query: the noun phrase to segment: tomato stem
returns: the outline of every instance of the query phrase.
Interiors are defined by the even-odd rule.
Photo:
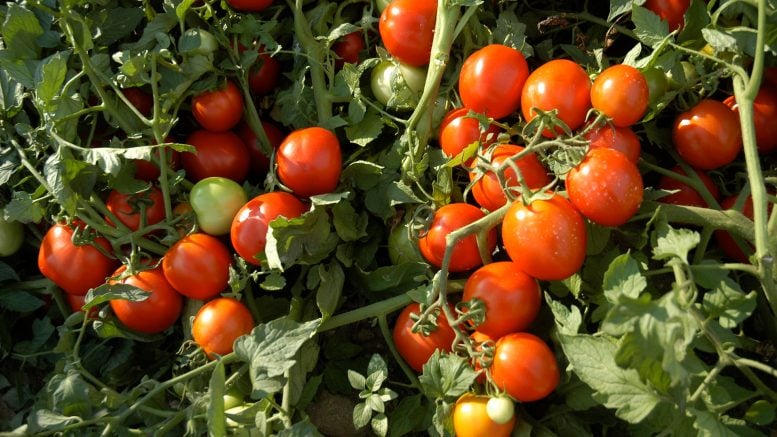
[[[377,317],[381,333],[392,355],[409,381],[412,386],[420,392],[424,392],[422,387],[415,373],[414,372],[400,355],[393,340],[393,337],[388,325],[386,313],[378,315]]]

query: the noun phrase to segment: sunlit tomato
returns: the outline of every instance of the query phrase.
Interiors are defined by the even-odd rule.
[[[721,250],[730,258],[742,263],[749,263],[749,256],[753,254],[754,250],[754,246],[747,241],[743,241],[746,251],[744,251],[729,232],[722,230],[715,230],[714,237]],[[746,217],[753,220],[754,210],[752,198],[749,194],[744,203],[740,212]],[[722,210],[734,209],[738,195],[731,195],[722,200],[720,205]]]
[[[493,118],[500,118],[508,116],[517,110],[521,103],[521,91],[529,75],[528,65],[522,53],[514,48],[498,44],[490,44],[474,52],[466,59],[461,69],[458,82],[459,92],[464,106]]]
[[[260,266],[261,262],[256,256],[263,255],[270,223],[280,216],[290,219],[298,217],[307,211],[307,207],[294,196],[286,192],[279,191],[262,194],[253,198],[238,210],[231,224],[230,235],[233,247],[238,254],[249,263]]]
[[[549,199],[537,199],[527,206],[519,200],[515,200],[507,212],[502,225],[502,238],[505,249],[512,260],[525,272],[531,276],[543,280],[560,280],[568,277],[579,270],[585,259],[587,234],[583,218],[571,203],[559,194],[555,194]]]
[[[419,249],[426,260],[435,267],[441,268],[446,247],[446,239],[447,235],[486,216],[477,206],[464,203],[452,203],[442,207],[435,212],[433,220],[427,232],[419,238]],[[482,265],[482,260],[474,233],[462,239],[454,246],[448,268],[450,272],[463,272]],[[496,230],[492,229],[488,231],[487,245],[486,249],[489,253],[493,251],[496,245]]]
[[[457,401],[454,407],[453,416],[453,424],[456,437],[506,437],[511,435],[516,419],[514,414],[509,414],[510,418],[504,423],[500,424],[490,418],[487,409],[488,401],[493,398],[486,396],[480,396],[469,393],[465,393]],[[505,399],[512,404],[512,400]]]
[[[213,132],[221,132],[226,131],[237,125],[241,119],[243,114],[243,98],[240,90],[232,81],[227,81],[223,88],[207,91],[193,97],[191,104],[191,110],[194,117],[201,126],[206,129]]]
[[[219,177],[210,177],[199,181],[192,187],[189,197],[190,204],[196,215],[198,225],[205,232],[211,235],[224,235],[229,233],[233,218],[237,212],[248,200],[245,191],[242,186],[230,179]]]
[[[263,10],[270,6],[273,2],[273,0],[226,0],[230,7],[234,9],[239,11],[250,12],[258,12]]]
[[[14,221],[8,221],[3,218],[1,210],[0,212],[0,257],[6,257],[14,254],[20,249],[24,241],[24,227],[20,222]]]
[[[187,143],[191,145],[196,149],[196,153],[184,153],[182,157],[182,163],[189,180],[195,182],[208,177],[218,176],[228,178],[240,183],[244,181],[248,173],[250,164],[250,154],[247,147],[239,137],[231,131],[221,132],[213,132],[205,130],[197,130],[187,137]]]
[[[469,112],[469,108],[458,108],[449,112],[441,123],[440,136],[439,140],[440,146],[446,156],[450,157],[454,157],[460,153],[468,146],[476,141],[481,141],[481,148],[486,148],[495,142],[501,130],[498,126],[491,124],[485,131],[481,131],[480,122],[475,118],[466,116]],[[472,163],[471,159],[467,164]]]
[[[504,163],[524,150],[524,147],[510,144],[498,144],[492,151],[488,170],[472,185],[472,193],[475,199],[480,206],[490,211],[494,211],[507,204],[507,199],[496,171]],[[534,153],[529,153],[516,160],[515,163],[529,189],[536,190],[546,185],[551,181],[547,171]],[[518,176],[512,167],[508,165],[503,172],[503,179],[505,187],[518,189],[520,191],[521,184]],[[478,176],[477,172],[470,172],[470,180],[473,181]]]
[[[288,135],[280,145],[276,154],[277,170],[277,175],[281,183],[303,198],[334,191],[339,181],[342,163],[340,143],[335,134],[328,130],[320,127],[311,127],[296,130]]]
[[[707,207],[709,206],[698,192],[688,185],[668,176],[662,176],[659,181],[658,188],[663,190],[672,191],[678,190],[677,192],[660,198],[659,201],[671,204],[700,207]],[[719,190],[709,175],[705,172],[699,171],[695,171],[713,198],[719,198]],[[677,166],[672,169],[673,172],[683,175],[687,175],[681,167]]]
[[[514,263],[509,261],[491,262],[472,273],[465,284],[461,302],[466,302],[476,298],[482,301],[485,305],[486,309],[484,322],[477,326],[478,331],[492,338],[499,338],[509,333],[523,331],[533,322],[539,312],[541,301],[541,293],[540,288],[536,280],[525,273]]]
[[[140,229],[141,225],[148,226],[161,222],[165,217],[165,211],[163,194],[161,190],[155,186],[151,186],[150,188],[139,193],[131,194],[125,194],[116,190],[112,190],[106,202],[107,209],[123,224],[133,231]],[[106,220],[109,224],[113,224],[110,218],[106,217]]]
[[[379,21],[379,32],[384,45],[387,51],[400,62],[414,66],[422,66],[429,63],[434,33],[437,7],[437,0],[393,0],[381,14]]]
[[[131,87],[122,90],[122,92],[129,102],[143,115],[147,117],[151,115],[153,110],[153,97],[148,93],[139,87]]]
[[[650,67],[641,72],[647,83],[649,91],[649,104],[654,105],[659,102],[668,90],[669,86],[668,78],[663,70],[657,67]]]
[[[227,288],[229,277],[229,268],[232,262],[231,254],[225,245],[215,237],[202,233],[193,233],[181,239],[168,249],[162,261],[162,268],[165,276],[172,287],[183,295],[194,299],[207,300],[217,295]]]
[[[607,124],[600,127],[592,129],[585,134],[584,138],[590,142],[590,149],[601,148],[609,148],[617,150],[627,156],[631,162],[638,163],[641,152],[641,144],[639,138],[630,127],[618,127]]]
[[[249,88],[255,95],[266,95],[273,91],[277,86],[280,75],[281,64],[277,59],[264,51],[264,47],[259,47],[259,57],[250,69],[248,78]]]
[[[426,75],[426,69],[422,67],[416,67],[387,60],[379,63],[372,69],[370,85],[373,95],[378,102],[390,109],[400,111],[408,111],[413,109],[417,104],[424,86]]]
[[[638,168],[630,159],[617,150],[606,148],[597,148],[589,151],[581,162],[567,174],[566,185],[568,196],[573,205],[586,217],[595,223],[605,226],[618,226],[624,224],[636,213],[643,199],[643,180]]]
[[[414,322],[411,318],[411,313],[420,314],[420,308],[418,303],[413,302],[404,308],[396,320],[392,336],[398,352],[411,368],[418,372],[422,371],[424,365],[437,349],[447,352],[451,351],[452,344],[455,337],[455,333],[448,322],[441,310],[436,320],[437,328],[426,337],[422,332],[415,333],[411,331]]]
[[[100,249],[90,244],[76,245],[72,241],[74,232],[70,225],[60,224],[55,224],[47,232],[42,239],[38,256],[38,266],[41,273],[69,294],[84,295],[91,289],[104,283],[107,276],[115,270],[116,261],[107,256],[111,251],[110,243],[103,237],[94,238],[93,243],[100,246]]]
[[[336,56],[335,65],[337,69],[340,69],[344,63],[357,64],[359,60],[359,53],[366,48],[362,31],[356,31],[345,35],[342,37],[332,45],[332,49]]]
[[[758,150],[762,154],[770,153],[777,149],[777,87],[773,88],[762,86],[759,91],[753,103],[753,119]],[[734,96],[730,96],[722,102],[728,106],[738,114],[739,109]]]
[[[733,161],[737,156],[742,148],[742,141],[739,120],[737,114],[724,104],[718,100],[704,99],[687,111],[678,115],[675,120],[672,132],[672,140],[680,156],[689,164],[697,168],[708,170],[716,169]]]
[[[146,299],[139,301],[132,301],[121,299],[114,299],[110,301],[110,305],[115,315],[126,327],[139,332],[150,334],[159,333],[172,326],[178,319],[182,310],[183,300],[181,295],[173,289],[164,276],[160,267],[139,272],[118,281],[111,280],[112,284],[120,283],[130,285],[150,293]],[[121,266],[112,276],[118,276],[126,270],[126,266]]]
[[[492,378],[495,385],[517,400],[523,402],[535,401],[544,398],[552,392],[558,384],[560,376],[557,362],[553,353],[546,343],[541,339],[530,333],[512,333],[497,340],[493,363],[490,368]]]
[[[262,151],[258,138],[249,125],[245,123],[241,123],[237,129],[237,133],[248,148],[250,156],[250,172],[249,176],[259,177],[260,175],[264,175],[269,171],[270,159]],[[262,120],[261,124],[273,150],[279,147],[286,135],[274,124],[268,121]]]
[[[591,106],[590,92],[591,88],[591,81],[584,69],[574,62],[566,59],[555,59],[543,64],[529,75],[522,90],[521,99],[521,108],[524,119],[529,121],[536,117],[536,113],[531,108],[537,108],[543,111],[550,111],[554,109],[558,111],[557,117],[573,130],[579,128],[585,120],[586,115]],[[547,129],[544,133],[547,137],[553,134]],[[556,128],[557,133],[561,133],[562,129]]]
[[[689,0],[647,0],[643,6],[657,15],[663,20],[668,23],[670,31],[683,28],[684,23],[684,15],[690,5],[691,1]]]
[[[611,118],[612,123],[616,126],[631,126],[640,120],[646,112],[649,101],[649,90],[647,82],[640,71],[630,65],[619,64],[608,67],[599,74],[594,81],[591,88],[591,102],[593,107]]]
[[[214,354],[225,355],[232,352],[234,343],[237,338],[250,333],[254,326],[254,319],[246,306],[236,299],[227,297],[220,297],[207,302],[197,313],[192,324],[192,336],[194,340],[203,350],[209,358],[214,359]]]

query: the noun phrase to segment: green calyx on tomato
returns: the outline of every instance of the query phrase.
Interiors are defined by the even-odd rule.
[[[385,60],[373,68],[371,75],[371,89],[375,98],[382,104],[390,109],[400,111],[408,111],[413,109],[418,103],[420,95],[424,87],[426,75],[426,68],[415,67],[391,61]]]
[[[189,201],[195,213],[199,227],[206,233],[217,236],[229,233],[233,218],[237,212],[248,200],[246,193],[242,186],[230,179],[222,177],[209,177],[198,181],[190,191]]]

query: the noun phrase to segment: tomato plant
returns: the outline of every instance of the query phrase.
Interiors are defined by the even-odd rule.
[[[412,328],[415,322],[410,315],[420,313],[420,306],[416,303],[411,303],[402,310],[396,320],[394,325],[392,337],[398,352],[411,368],[417,372],[421,372],[425,363],[429,360],[435,350],[450,351],[455,334],[446,319],[443,312],[439,312],[436,318],[436,328],[425,336],[423,332],[413,332]]]
[[[460,95],[464,106],[493,118],[503,118],[516,111],[521,104],[521,92],[529,74],[528,65],[522,53],[514,48],[498,44],[490,44],[469,55],[463,64],[459,76],[458,82]]]
[[[216,355],[225,355],[232,352],[234,341],[239,337],[250,333],[254,326],[254,319],[247,307],[241,301],[228,297],[220,297],[207,302],[197,313],[192,324],[192,336],[194,340],[202,349],[209,358],[213,359]]]
[[[684,17],[685,13],[689,7],[691,2],[690,0],[647,0],[644,5],[644,7],[656,14],[663,20],[667,22],[670,31],[675,30],[682,29],[684,22]]]
[[[761,154],[767,154],[777,149],[777,126],[774,122],[777,117],[777,87],[771,88],[762,86],[759,91],[753,103],[753,118],[758,149]],[[738,113],[738,108],[734,96],[730,96],[722,102]]]
[[[417,241],[409,228],[410,223],[407,221],[402,221],[392,228],[388,237],[388,255],[392,264],[396,265],[409,262],[426,262],[419,250]]]
[[[470,393],[466,393],[459,398],[456,402],[453,413],[453,425],[455,433],[459,437],[500,436],[510,436],[514,427],[516,419],[514,415],[510,413],[510,418],[503,423],[499,423],[492,419],[488,411],[488,406],[493,398],[486,396],[481,396]],[[512,407],[512,401],[505,398],[501,398],[506,400]]]
[[[273,0],[226,0],[228,5],[232,8],[239,11],[250,12],[258,12],[263,10],[269,7],[273,2]]]
[[[233,218],[237,212],[247,201],[247,196],[243,188],[231,179],[219,177],[209,177],[199,181],[192,187],[189,197],[190,204],[196,215],[198,225],[206,233],[217,236],[229,233]]]
[[[431,52],[437,6],[437,2],[433,0],[392,0],[382,12],[379,21],[379,30],[382,41],[388,52],[400,62],[413,66],[422,66],[428,64]]]
[[[332,50],[337,57],[335,61],[335,65],[337,69],[340,69],[344,63],[357,64],[359,60],[359,55],[365,48],[364,36],[362,31],[357,31],[346,34],[332,45]]]
[[[137,87],[130,87],[122,90],[122,92],[129,102],[143,115],[147,117],[151,115],[153,110],[153,97],[141,88]]]
[[[658,185],[659,189],[670,191],[678,191],[661,198],[660,201],[672,204],[701,207],[710,207],[700,193],[690,186],[670,176],[665,175],[660,178]],[[706,172],[694,170],[697,175],[713,198],[717,199],[719,196],[719,189],[712,179]],[[672,171],[681,175],[688,176],[681,167],[677,166],[672,169]]]
[[[497,341],[491,371],[492,378],[495,385],[520,402],[529,402],[541,399],[549,395],[559,383],[560,375],[556,359],[552,351],[542,339],[530,333],[512,333],[501,338]]]
[[[644,78],[647,84],[649,92],[649,101],[650,105],[656,105],[664,96],[669,88],[669,82],[666,73],[661,69],[657,67],[651,67],[641,71]]]
[[[5,257],[10,256],[17,252],[20,249],[24,242],[24,228],[22,224],[16,221],[9,221],[3,218],[1,213],[0,216],[0,257]]]
[[[215,237],[202,233],[192,233],[179,240],[168,249],[162,260],[162,267],[165,277],[173,288],[186,297],[203,300],[213,298],[227,288],[229,279],[229,269],[232,262],[231,253],[223,243]]]
[[[478,119],[466,116],[469,112],[469,108],[458,108],[449,112],[441,122],[439,140],[441,148],[446,156],[451,157],[455,157],[471,144],[476,141],[480,141],[481,148],[485,150],[490,145],[496,142],[498,134],[502,131],[499,127],[493,124],[489,125],[488,129],[482,131]],[[473,160],[468,160],[466,164],[470,164]]]
[[[593,107],[609,117],[615,126],[623,127],[630,126],[638,122],[646,112],[649,101],[649,89],[648,84],[640,71],[630,65],[619,64],[608,67],[597,76],[591,87],[591,102]]]
[[[462,203],[453,203],[442,207],[435,212],[433,220],[426,232],[418,239],[418,245],[421,253],[428,262],[438,268],[442,266],[446,249],[446,240],[449,234],[486,216],[482,211],[473,205]],[[460,272],[469,270],[482,264],[482,260],[475,235],[470,235],[460,240],[452,250],[448,269],[452,272]],[[496,245],[496,230],[490,229],[487,235],[487,247],[483,249],[491,253]]]
[[[590,142],[590,148],[609,148],[617,150],[627,156],[633,163],[637,164],[639,160],[641,152],[641,143],[639,138],[630,127],[620,127],[609,125],[594,128],[586,132],[584,138]]]
[[[160,168],[159,166],[162,161],[162,153],[166,156],[165,162],[168,168],[172,170],[176,170],[180,167],[181,153],[174,150],[159,149],[153,153],[151,160],[143,160],[137,159],[133,161],[135,165],[135,178],[143,181],[150,182],[157,180],[160,176]],[[167,138],[166,142],[174,142],[172,138]]]
[[[261,265],[261,256],[263,255],[266,243],[266,237],[270,229],[270,223],[277,218],[282,216],[288,219],[296,218],[307,211],[307,207],[296,197],[286,192],[277,191],[263,194],[253,198],[242,206],[234,216],[230,226],[230,237],[235,251],[248,262],[255,265]]]
[[[248,174],[250,163],[250,155],[248,149],[239,136],[230,131],[224,132],[213,132],[205,130],[197,130],[188,136],[187,143],[195,147],[197,153],[185,153],[182,157],[182,164],[188,178],[195,182],[210,177],[223,177],[231,179],[237,182],[242,182]]]
[[[523,272],[515,263],[507,261],[491,263],[479,268],[470,275],[465,284],[461,302],[467,302],[475,298],[481,300],[485,305],[485,321],[477,326],[478,331],[492,338],[499,338],[510,333],[526,330],[534,320],[539,312],[541,301],[541,293],[537,281]]]
[[[150,334],[159,333],[171,327],[179,318],[182,308],[182,296],[168,283],[160,266],[152,269],[140,271],[117,280],[111,280],[111,284],[123,284],[132,286],[149,293],[145,299],[137,301],[122,299],[114,299],[110,301],[110,306],[114,314],[126,327],[139,332]],[[118,277],[125,272],[127,266],[122,266],[111,276]]]
[[[123,225],[127,226],[130,230],[134,231],[146,226],[150,226],[161,222],[165,217],[163,194],[160,189],[155,186],[151,186],[150,188],[141,192],[129,194],[122,193],[117,190],[113,190],[109,195],[106,202],[106,207]],[[110,218],[106,218],[107,223],[112,224]]]
[[[705,170],[712,170],[732,162],[742,149],[742,141],[739,121],[736,113],[723,103],[717,100],[705,99],[687,111],[678,115],[674,122],[672,133],[672,140],[677,151],[684,160],[694,167]]]
[[[488,211],[494,211],[508,203],[504,190],[521,188],[521,178],[530,190],[537,190],[548,184],[550,180],[548,173],[535,154],[530,152],[513,161],[520,172],[520,178],[515,169],[504,162],[511,160],[525,149],[521,146],[506,144],[499,144],[490,152],[490,164],[488,170],[481,172],[476,171],[470,172],[470,180],[475,182],[472,186],[472,193],[477,203]],[[507,166],[502,173],[502,183],[496,171],[503,165]]]
[[[426,73],[423,68],[394,62],[386,60],[379,63],[372,69],[370,84],[372,93],[376,100],[388,108],[400,111],[412,109],[418,102],[419,94],[423,89]]]
[[[505,250],[520,269],[533,277],[543,280],[556,280],[565,279],[580,269],[585,258],[586,246],[586,230],[583,218],[570,202],[558,194],[553,194],[549,199],[536,199],[527,205],[520,201],[513,202],[505,216],[502,227],[502,238]]]
[[[256,135],[247,124],[243,123],[238,126],[237,133],[248,148],[250,156],[250,167],[249,176],[265,175],[269,171],[270,159],[262,150]],[[262,120],[262,127],[271,145],[273,150],[278,148],[286,136],[284,132],[276,125],[268,121]]]
[[[598,224],[605,226],[618,226],[624,224],[636,213],[643,200],[643,183],[641,174],[636,166],[627,156],[616,150],[608,148],[596,148],[589,151],[580,163],[567,174],[566,183],[567,192],[571,202],[585,217]]]
[[[534,108],[544,111],[556,110],[558,119],[563,122],[572,130],[576,129],[582,125],[591,106],[591,81],[584,69],[573,61],[565,59],[554,59],[543,64],[529,75],[522,89],[521,98],[521,110],[525,120],[530,121],[535,118],[537,114]],[[553,134],[547,129],[544,133],[547,137]],[[561,129],[557,128],[555,133],[560,133]]]
[[[338,184],[341,171],[342,161],[340,144],[338,138],[329,130],[318,127],[311,127],[296,130],[288,135],[281,144],[276,152],[277,172],[279,180],[296,194],[303,197],[308,197],[334,191]]]
[[[743,242],[744,248],[739,244],[730,233],[722,230],[715,230],[714,237],[717,244],[726,256],[741,263],[749,263],[748,257],[753,254],[753,246],[747,242]],[[746,217],[752,220],[753,216],[753,204],[751,196],[747,196],[741,208],[741,213]],[[733,209],[736,206],[738,197],[737,195],[730,195],[723,199],[720,205],[723,210]]]
[[[258,58],[259,63],[255,63],[250,69],[248,79],[249,87],[252,92],[257,95],[266,95],[272,92],[276,88],[280,78],[281,68],[281,64],[276,58],[265,52],[265,48],[261,46],[257,49],[259,53]]]
[[[243,97],[238,87],[231,81],[226,81],[226,85],[222,88],[206,91],[192,98],[191,106],[192,114],[197,121],[203,128],[213,132],[224,132],[236,126],[243,116]]]

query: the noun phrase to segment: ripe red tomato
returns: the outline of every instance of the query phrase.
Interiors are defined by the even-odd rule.
[[[67,302],[73,313],[79,312],[83,312],[83,307],[85,304],[85,295],[77,295],[65,293],[65,298]],[[90,319],[94,319],[98,317],[99,311],[98,307],[91,307],[88,313],[86,313],[86,317]]]
[[[514,413],[508,422],[500,424],[491,419],[487,411],[487,405],[491,397],[475,395],[471,393],[464,393],[457,401],[454,407],[453,416],[453,424],[456,437],[505,437],[510,436],[514,427],[516,419]]]
[[[270,159],[262,151],[257,137],[251,128],[245,123],[241,123],[237,129],[237,133],[248,148],[250,156],[250,176],[258,177],[267,173],[269,169]],[[283,141],[286,135],[274,124],[268,121],[262,120],[262,127],[269,140],[273,150],[277,149]]]
[[[38,257],[38,266],[41,273],[69,294],[80,295],[85,295],[89,289],[102,285],[115,268],[116,261],[108,257],[105,253],[111,253],[110,243],[103,237],[94,238],[94,244],[99,245],[101,250],[89,244],[77,246],[72,242],[74,231],[69,224],[55,224],[46,233],[41,242]]]
[[[226,0],[230,7],[234,9],[239,11],[250,12],[258,12],[263,10],[270,6],[273,2],[273,0]]]
[[[214,359],[214,354],[225,355],[232,352],[235,340],[243,335],[249,334],[254,326],[254,319],[246,306],[236,299],[228,297],[220,297],[207,302],[197,313],[192,324],[192,335],[194,340],[203,350],[209,358]]]
[[[670,191],[678,190],[677,192],[658,199],[662,202],[678,205],[701,207],[709,207],[700,194],[688,185],[668,176],[662,176],[659,181],[658,186],[659,189]],[[705,172],[694,170],[713,197],[717,199],[719,196],[719,190],[709,175]],[[683,175],[687,175],[681,167],[677,166],[672,169],[673,172]]]
[[[256,95],[264,96],[268,94],[276,88],[280,75],[280,70],[281,66],[279,61],[264,51],[264,47],[258,47],[259,54],[259,58],[255,64],[250,68],[248,79],[250,90]]]
[[[336,54],[335,67],[340,69],[344,63],[357,64],[359,60],[359,55],[365,47],[364,37],[362,31],[356,31],[345,35],[342,37],[332,45],[332,51]]]
[[[559,194],[555,194],[549,199],[538,199],[527,205],[520,201],[513,202],[504,219],[502,226],[502,238],[505,249],[510,257],[522,270],[531,276],[543,280],[560,280],[568,277],[579,270],[585,259],[587,234],[583,218],[571,203]]]
[[[307,207],[294,196],[288,193],[279,191],[262,194],[248,201],[235,215],[231,224],[230,235],[233,247],[238,254],[249,263],[256,265],[262,265],[256,255],[263,255],[266,243],[266,238],[269,228],[269,224],[278,217],[282,216],[288,219],[298,217],[307,211]]]
[[[612,123],[616,126],[624,127],[633,125],[641,119],[647,110],[649,99],[649,91],[648,84],[640,71],[633,67],[623,64],[617,64],[604,69],[594,81],[591,88],[591,102],[593,107],[611,118]]]
[[[749,263],[749,256],[753,254],[754,250],[754,246],[748,242],[744,242],[747,247],[747,252],[743,251],[729,232],[721,230],[715,230],[714,236],[719,247],[729,258],[741,263]],[[752,197],[749,194],[742,207],[741,213],[746,217],[752,220],[754,212]],[[738,195],[735,194],[727,197],[721,201],[721,209],[726,210],[734,208]]]
[[[541,399],[550,394],[557,386],[560,378],[558,366],[554,354],[543,340],[530,333],[512,333],[501,338],[497,341],[493,361],[490,369],[493,382],[498,387],[504,390],[515,399],[522,402],[529,402]]]
[[[448,234],[476,221],[486,215],[480,209],[473,205],[462,203],[452,203],[442,207],[435,212],[433,220],[425,235],[420,237],[418,243],[420,251],[426,260],[439,269],[442,265],[446,244],[446,238]],[[482,259],[479,252],[475,235],[469,235],[457,243],[453,250],[449,266],[449,272],[463,272],[482,265]],[[496,245],[496,229],[491,229],[488,234],[488,251],[492,252]]]
[[[769,67],[764,69],[762,80],[761,88],[765,88],[769,87],[771,89],[777,89],[777,67]]]
[[[379,32],[384,45],[391,55],[402,63],[414,66],[422,66],[429,63],[436,19],[437,0],[393,0],[382,13],[379,20]]]
[[[193,183],[208,177],[218,176],[228,178],[240,183],[244,181],[248,173],[250,164],[250,154],[247,147],[239,137],[231,131],[221,132],[213,132],[206,130],[197,130],[187,137],[187,143],[195,147],[197,153],[185,153],[182,157],[182,163],[188,177]]]
[[[686,162],[694,167],[706,170],[712,170],[732,162],[738,155],[742,147],[742,140],[738,115],[722,102],[716,100],[704,99],[687,111],[678,115],[675,120],[672,133],[672,139],[677,151]]]
[[[510,47],[498,44],[491,44],[480,49],[468,56],[461,68],[458,85],[461,98],[464,106],[493,118],[500,118],[505,117],[516,111],[521,103],[521,92],[529,74],[528,65],[522,53]]]
[[[411,368],[418,372],[422,371],[425,364],[437,349],[450,353],[455,334],[441,310],[437,318],[437,329],[425,337],[421,332],[413,334],[412,329],[414,322],[410,317],[411,313],[420,314],[420,308],[418,303],[413,302],[404,308],[396,320],[392,336],[398,352]]]
[[[510,333],[524,331],[535,319],[539,311],[542,298],[540,288],[536,280],[525,273],[514,263],[509,261],[490,263],[473,272],[466,281],[462,297],[462,302],[466,302],[476,298],[482,301],[486,307],[485,321],[477,326],[477,331],[492,338],[499,338]]]
[[[173,325],[178,319],[182,310],[183,298],[170,285],[165,278],[160,267],[139,272],[118,281],[111,280],[112,284],[120,283],[130,285],[151,293],[146,299],[141,301],[132,301],[121,299],[110,300],[110,305],[115,315],[126,327],[139,332],[150,334],[162,332]],[[126,266],[122,266],[112,275],[117,276],[126,270]]]
[[[524,147],[510,144],[499,144],[492,150],[489,168],[472,186],[472,194],[479,205],[489,211],[494,211],[507,204],[507,198],[495,170],[501,166],[504,162],[524,150]],[[547,171],[533,152],[523,156],[515,162],[521,173],[521,176],[531,190],[537,190],[551,182]],[[505,186],[509,188],[521,188],[518,176],[511,166],[503,172]],[[474,181],[477,176],[477,172],[469,172],[470,180]]]
[[[630,161],[637,164],[641,153],[641,144],[639,138],[630,127],[618,127],[607,124],[603,126],[590,130],[583,137],[590,142],[590,148],[611,148],[619,151],[628,157]]]
[[[770,153],[777,149],[777,107],[777,85],[773,88],[762,86],[753,103],[753,117],[755,128],[756,140],[759,152],[763,155]],[[738,114],[738,106],[735,100],[734,96],[730,96],[722,102],[732,109]]]
[[[135,178],[142,181],[151,182],[157,180],[160,175],[160,164],[163,151],[166,157],[166,163],[168,168],[174,171],[179,168],[181,159],[181,153],[172,149],[164,149],[160,148],[153,152],[151,160],[143,160],[137,159],[133,160],[135,167]],[[168,138],[165,142],[174,142],[173,138]]]
[[[647,0],[643,6],[657,15],[663,20],[668,23],[670,32],[671,31],[682,28],[684,24],[684,14],[689,7],[691,2],[690,0]]]
[[[228,285],[229,275],[229,268],[232,262],[231,253],[223,243],[215,237],[202,233],[194,233],[184,237],[168,249],[162,261],[162,269],[167,280],[173,288],[183,295],[195,299],[206,300],[214,297],[226,289]]]
[[[642,177],[636,165],[623,154],[616,150],[607,148],[597,148],[589,151],[581,162],[567,174],[566,181],[567,192],[571,202],[585,217],[598,224],[605,226],[618,226],[624,224],[636,213],[643,199],[643,184]]]
[[[281,182],[299,196],[306,197],[327,193],[334,191],[339,181],[342,163],[340,144],[338,138],[329,130],[319,127],[310,127],[296,130],[288,135],[280,145],[276,154],[277,174]]]
[[[585,120],[586,115],[591,106],[591,81],[584,69],[574,62],[566,59],[556,59],[545,63],[529,75],[522,90],[521,99],[521,108],[523,116],[526,121],[532,120],[537,114],[531,108],[537,108],[544,111],[558,110],[557,118],[566,123],[571,130],[579,128]],[[547,136],[554,136],[548,129],[543,132]],[[562,133],[561,129],[557,128],[555,132]]]
[[[491,124],[487,130],[481,132],[479,121],[476,118],[466,117],[470,108],[458,108],[449,112],[441,122],[439,143],[445,155],[449,157],[454,157],[460,153],[468,146],[476,141],[481,141],[481,148],[486,148],[495,142],[501,130],[498,126]],[[469,160],[467,165],[473,161]]]
[[[153,108],[153,97],[148,93],[139,87],[129,87],[131,88],[122,89],[122,92],[129,102],[144,116],[148,117],[152,114]]]
[[[112,190],[106,202],[106,206],[109,211],[114,214],[119,221],[133,231],[140,229],[142,219],[144,226],[153,225],[160,222],[165,219],[165,212],[163,194],[161,190],[155,186],[151,186],[150,188],[139,193],[131,194],[125,194],[116,190]],[[112,221],[106,215],[106,220],[109,224],[113,225]]]
[[[227,81],[225,87],[218,89],[203,92],[192,99],[191,106],[191,110],[194,117],[201,126],[206,129],[213,132],[221,132],[229,130],[236,125],[241,120],[243,113],[243,98],[240,90],[232,81]]]

